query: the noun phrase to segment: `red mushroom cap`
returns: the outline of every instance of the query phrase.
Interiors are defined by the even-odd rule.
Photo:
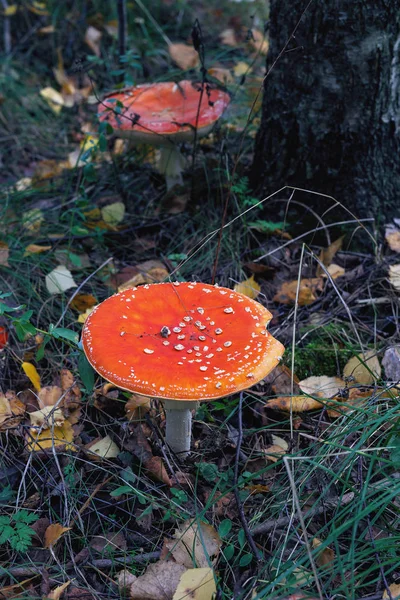
[[[82,336],[83,348],[90,363],[99,374],[117,386],[133,392],[163,399],[188,400],[208,400],[226,396],[247,388],[261,380],[276,366],[284,351],[284,346],[267,332],[266,328],[272,316],[265,307],[241,294],[225,288],[199,283],[182,283],[177,282],[146,285],[117,293],[100,304],[91,313],[85,323]]]
[[[108,95],[99,106],[99,115],[100,121],[108,121],[119,134],[145,141],[152,143],[157,140],[158,136],[170,136],[177,141],[187,141],[193,139],[194,129],[197,125],[198,134],[203,135],[207,134],[213,125],[221,116],[230,101],[230,96],[222,90],[208,86],[201,97],[201,84],[185,80],[178,83],[172,82],[165,82],[141,85]],[[118,102],[122,103],[124,108],[118,108]]]

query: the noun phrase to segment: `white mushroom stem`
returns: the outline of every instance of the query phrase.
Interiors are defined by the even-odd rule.
[[[166,442],[169,448],[175,453],[181,457],[187,456],[190,452],[191,436],[192,412],[196,405],[196,403],[192,401],[163,400],[166,414]]]
[[[188,164],[186,159],[179,150],[175,144],[171,144],[167,146],[161,146],[160,149],[159,159],[157,163],[158,170],[166,176],[167,189],[171,189],[176,184],[182,185],[183,181],[182,176],[182,172],[187,168]]]

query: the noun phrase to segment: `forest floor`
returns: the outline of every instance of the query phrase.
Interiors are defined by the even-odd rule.
[[[52,1],[5,4],[3,44],[9,52],[0,69],[0,560],[0,598],[97,600],[109,598],[196,600],[336,598],[375,600],[400,596],[400,423],[399,416],[400,344],[398,321],[400,290],[400,224],[360,220],[333,199],[321,196],[316,210],[309,191],[283,188],[264,199],[248,183],[254,143],[261,112],[261,89],[268,43],[264,33],[265,3],[223,1],[214,6],[164,0],[148,7],[140,0],[128,2],[128,48],[120,61],[117,15],[111,2],[77,0],[63,3]],[[282,363],[266,379],[242,394],[199,405],[193,420],[192,452],[185,458],[172,454],[163,442],[165,420],[162,403],[109,386],[91,368],[78,345],[82,326],[93,307],[123,287],[174,280],[212,282],[240,291],[264,304],[273,315],[269,331],[287,347]],[[157,149],[142,145],[131,148],[97,123],[98,100],[120,85],[202,78],[229,91],[231,103],[210,136],[182,148],[189,162],[182,184],[167,191],[164,176],[156,171]],[[201,62],[192,46],[192,26],[197,47],[205,50]],[[187,568],[192,580],[179,579]]]

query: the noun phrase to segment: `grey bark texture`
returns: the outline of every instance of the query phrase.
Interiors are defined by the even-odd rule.
[[[385,219],[400,212],[400,0],[314,0],[304,13],[307,0],[270,0],[270,49],[267,59],[267,73],[289,39],[287,48],[265,80],[261,125],[256,139],[255,154],[251,175],[253,186],[260,192],[271,193],[285,185],[292,185],[331,195],[360,217],[373,216]],[[290,37],[298,23],[295,37]]]

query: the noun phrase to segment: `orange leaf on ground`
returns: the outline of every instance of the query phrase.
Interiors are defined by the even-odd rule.
[[[174,43],[169,45],[168,49],[171,58],[182,70],[186,70],[194,68],[198,65],[199,61],[199,57],[198,53],[193,46],[188,45],[183,43]]]
[[[266,409],[281,410],[287,412],[293,411],[294,412],[305,412],[323,408],[324,402],[320,400],[316,400],[307,396],[300,396],[292,396],[272,398],[268,399],[265,405]]]
[[[278,290],[273,299],[276,302],[283,304],[290,304],[295,303],[298,294],[298,303],[301,307],[312,303],[317,299],[316,292],[323,290],[324,283],[322,279],[318,278],[313,278],[311,279],[302,279],[300,283],[296,280],[283,283]]]
[[[70,530],[72,527],[65,527],[57,523],[53,523],[46,529],[45,536],[45,548],[49,548],[55,544],[65,532]]]

